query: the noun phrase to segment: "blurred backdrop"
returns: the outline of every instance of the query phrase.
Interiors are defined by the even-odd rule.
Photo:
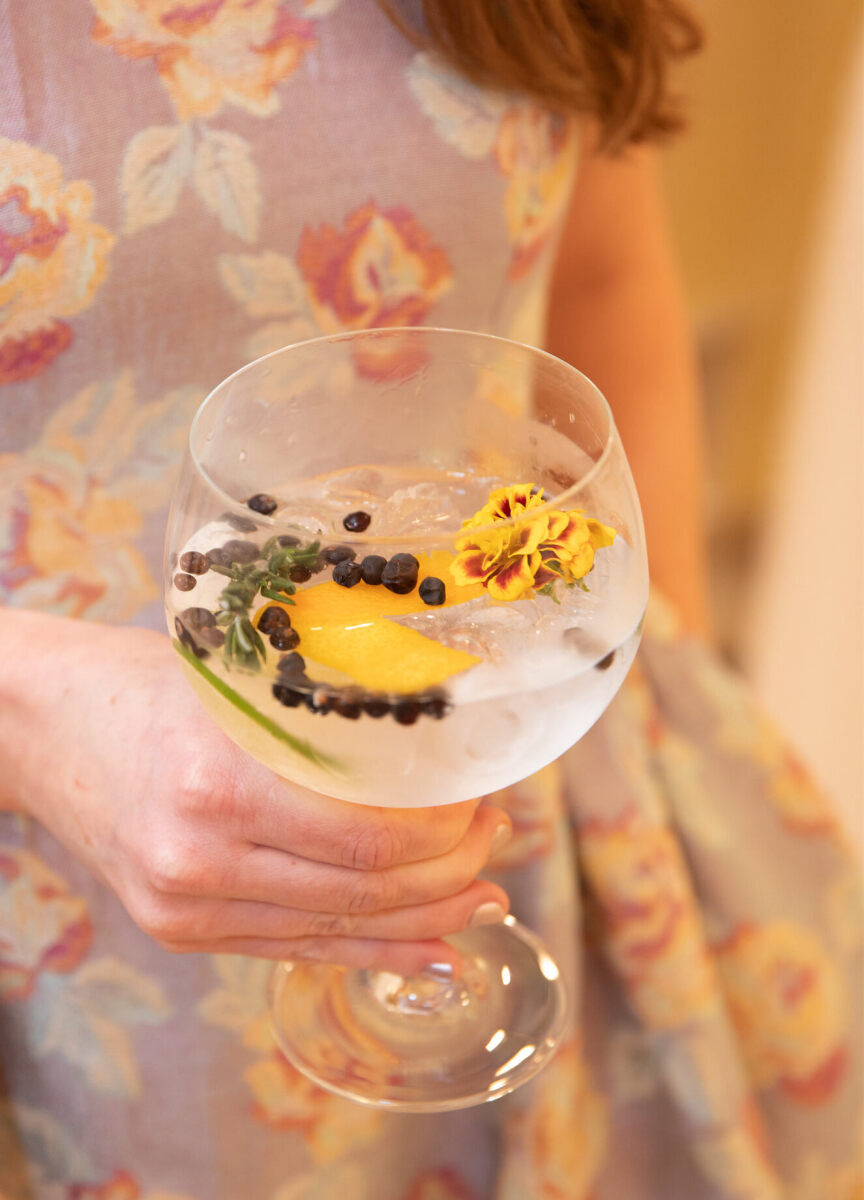
[[[840,805],[859,845],[864,852],[864,597],[862,589],[864,434],[864,249],[864,43],[859,0],[751,0],[745,5],[704,0],[696,7],[706,26],[707,48],[680,76],[689,104],[691,130],[666,153],[666,172],[672,215],[703,358],[710,457],[709,497],[715,622],[726,655],[746,672],[769,710]]]

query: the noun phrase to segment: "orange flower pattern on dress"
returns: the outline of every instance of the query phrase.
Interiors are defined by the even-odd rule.
[[[76,1184],[69,1188],[69,1200],[141,1200],[141,1191],[139,1185],[129,1173],[121,1170],[117,1172],[103,1184],[90,1185],[82,1184]]]
[[[511,107],[501,120],[496,139],[495,156],[499,168],[508,180],[505,198],[505,213],[512,254],[509,276],[511,280],[522,279],[530,272],[557,229],[572,186],[575,161],[575,131],[573,121],[529,103]]]
[[[118,1170],[102,1184],[74,1184],[69,1187],[66,1200],[192,1200],[188,1195],[167,1191],[149,1192],[143,1193],[138,1180],[126,1170]]]
[[[488,862],[491,870],[510,870],[547,857],[553,850],[556,835],[562,815],[561,786],[561,774],[557,763],[553,763],[507,789],[490,794],[486,799],[489,804],[505,809],[512,821],[512,835],[510,841]]]
[[[128,374],[107,385],[87,387],[58,410],[44,426],[40,441],[20,455],[0,455],[0,596],[7,603],[75,616],[127,620],[159,592],[136,541],[148,512],[161,509],[169,496],[174,458],[183,443],[185,428],[201,393],[197,388],[180,389],[153,403],[139,405]]]
[[[475,1191],[469,1187],[455,1170],[448,1168],[425,1171],[412,1184],[409,1190],[400,1200],[480,1200]]]
[[[822,790],[818,788],[806,769],[781,736],[772,721],[757,706],[738,678],[724,664],[707,664],[699,680],[702,691],[716,712],[716,740],[727,752],[742,759],[758,762],[766,774],[766,795],[774,806],[780,819],[787,828],[803,836],[824,835],[842,843],[845,836],[839,828],[833,807]]]
[[[651,824],[633,812],[607,822],[596,817],[579,828],[577,836],[578,850],[597,911],[599,941],[624,983],[636,1013],[652,1029],[669,1029],[686,1020],[712,1013],[717,1004],[716,980],[701,932],[698,914],[680,850],[672,833],[663,826]]]
[[[24,381],[42,372],[73,343],[73,330],[64,318],[74,317],[90,305],[105,275],[108,259],[115,240],[106,229],[90,220],[94,199],[92,186],[84,180],[65,181],[60,163],[54,157],[24,143],[0,138],[0,384]]]
[[[275,1129],[300,1132],[308,1150],[316,1162],[325,1163],[339,1159],[349,1151],[373,1143],[380,1130],[382,1113],[336,1096],[318,1087],[298,1071],[277,1051],[267,1058],[259,1059],[247,1068],[243,1075],[254,1096],[253,1114],[258,1120]]]
[[[268,320],[246,343],[246,353],[253,357],[317,335],[373,327],[421,324],[430,308],[451,285],[450,262],[406,208],[379,209],[371,202],[345,217],[342,233],[330,224],[302,230],[296,262],[281,253],[222,255],[218,264],[223,285],[251,318]],[[425,357],[414,346],[402,345],[396,335],[388,338],[386,346],[354,348],[354,365],[360,374],[375,377],[397,371],[404,376],[420,366]]]
[[[347,214],[341,231],[328,224],[303,229],[296,260],[305,284],[310,307],[320,331],[327,333],[368,328],[421,325],[435,302],[448,290],[452,282],[450,260],[408,209],[401,207],[381,209],[372,201]],[[373,376],[388,372],[395,365],[392,345],[379,355],[367,347],[357,359],[358,369]],[[405,373],[420,364],[412,361],[402,364]]]
[[[64,880],[33,855],[9,846],[0,846],[0,1000],[12,1001],[24,999],[32,993],[38,977],[42,972],[67,973],[75,969],[88,953],[92,937],[91,919],[85,901],[70,892]]]
[[[467,159],[491,161],[507,181],[503,202],[503,213],[510,250],[509,281],[523,280],[539,265],[544,250],[555,242],[575,175],[578,141],[576,120],[545,110],[531,100],[508,93],[482,88],[461,76],[434,53],[422,51],[414,55],[407,71],[407,83],[424,113],[430,119],[440,138]]]
[[[529,484],[510,486],[493,491],[487,504],[462,524],[462,530],[474,530],[456,540],[457,555],[451,564],[451,573],[459,586],[482,582],[493,599],[505,601],[516,600],[531,595],[533,591],[561,581],[568,584],[581,581],[593,567],[595,550],[612,544],[617,532],[592,518],[586,518],[580,510],[531,512],[547,506],[540,490]]]
[[[327,223],[316,228],[306,227],[301,235],[297,261],[307,286],[308,298],[323,332],[374,327],[420,324],[432,305],[452,283],[448,257],[406,208],[396,207],[381,210],[372,201],[351,212],[344,220],[342,232]]]
[[[181,121],[212,116],[230,104],[261,118],[271,115],[280,108],[276,87],[296,70],[301,59],[316,42],[314,22],[295,16],[287,0],[92,0],[96,15],[91,37],[129,60],[152,59]]]
[[[745,925],[714,950],[726,1002],[740,1037],[749,1071],[758,1088],[779,1086],[787,1096],[800,1103],[821,1103],[838,1087],[845,1073],[848,1008],[836,966],[823,946],[809,930],[790,921],[775,921],[760,925]]]
[[[302,233],[296,261],[306,284],[307,301],[319,329],[327,334],[350,329],[372,329],[380,326],[421,325],[433,305],[451,286],[450,260],[407,208],[380,209],[372,201],[347,214],[341,231],[331,226],[306,227]],[[398,368],[404,375],[421,366],[415,354],[393,349],[391,342],[385,351],[367,347],[354,355],[359,372],[375,377]]]
[[[609,1132],[608,1108],[590,1076],[579,1044],[571,1043],[562,1048],[540,1075],[535,1086],[538,1095],[530,1111],[518,1113],[509,1121],[504,1134],[511,1151],[497,1197],[502,1200],[589,1200],[606,1155]]]
[[[700,1132],[693,1142],[693,1155],[705,1177],[721,1191],[721,1195],[728,1194],[729,1186],[734,1187],[733,1195],[745,1197],[749,1200],[786,1200],[787,1193],[779,1176],[771,1161],[771,1155],[758,1109],[752,1099],[748,1099],[733,1122],[721,1122]]]
[[[797,756],[783,742],[775,732],[775,748],[772,758],[771,776],[769,794],[783,823],[791,830],[802,835],[822,835],[841,840],[844,836],[838,826],[836,814],[826,795],[816,785],[808,770]]]

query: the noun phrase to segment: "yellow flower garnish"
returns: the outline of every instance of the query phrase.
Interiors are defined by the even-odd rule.
[[[529,484],[505,487],[492,492],[488,502],[461,526],[467,532],[456,541],[457,555],[449,567],[454,579],[461,586],[482,583],[495,600],[517,600],[560,579],[571,585],[581,579],[593,568],[595,551],[612,544],[617,531],[577,510],[563,511],[555,510],[529,515],[532,509],[543,508],[546,503],[540,490]],[[513,523],[496,531],[494,524],[512,519]]]

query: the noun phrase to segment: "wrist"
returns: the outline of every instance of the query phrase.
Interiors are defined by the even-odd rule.
[[[16,811],[42,820],[43,800],[50,794],[49,779],[56,779],[69,764],[75,750],[82,748],[74,726],[89,698],[89,681],[81,675],[80,664],[88,660],[87,645],[98,633],[100,627],[79,620],[24,610],[6,609],[0,612],[0,763],[0,810]]]

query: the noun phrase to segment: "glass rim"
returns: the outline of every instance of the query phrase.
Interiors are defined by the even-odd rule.
[[[197,428],[209,403],[235,379],[272,358],[315,345],[357,340],[378,335],[447,335],[500,344],[528,352],[531,356],[558,364],[580,379],[597,400],[607,423],[606,434],[600,454],[581,478],[549,499],[518,516],[471,527],[471,535],[502,531],[566,507],[590,484],[606,463],[618,436],[610,405],[599,387],[586,375],[573,365],[543,349],[514,339],[478,331],[434,326],[378,326],[320,335],[280,347],[246,363],[224,378],[209,391],[196,410],[189,427],[188,450],[193,466],[206,485],[226,505],[226,513],[254,521],[261,530],[269,530],[271,536],[296,528],[283,518],[265,515],[249,508],[248,503],[235,499],[218,485],[201,462],[193,446]],[[427,546],[452,541],[466,533],[461,522],[458,528],[437,530],[433,533],[375,536],[365,531],[358,533],[340,529],[339,540],[347,545]]]

